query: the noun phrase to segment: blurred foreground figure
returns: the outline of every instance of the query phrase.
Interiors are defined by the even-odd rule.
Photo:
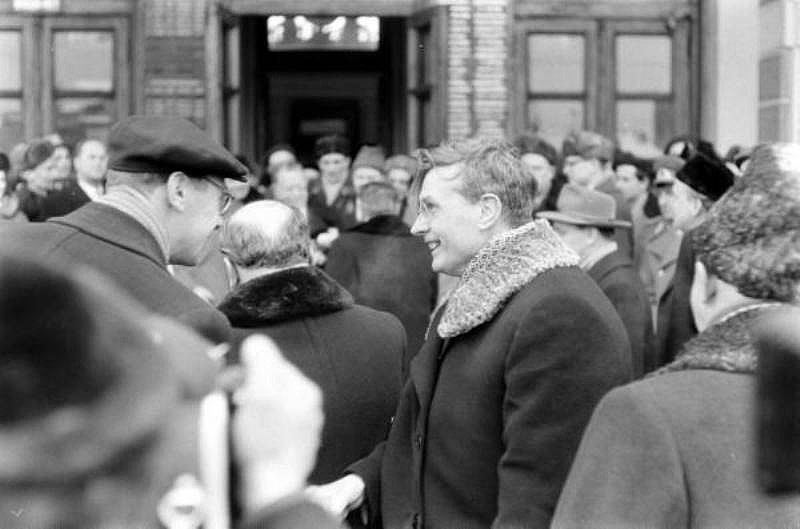
[[[690,299],[699,334],[687,342],[675,360],[649,378],[611,391],[599,404],[585,434],[556,511],[553,528],[785,528],[795,526],[800,518],[800,495],[765,497],[758,488],[755,449],[755,371],[757,360],[751,334],[759,318],[798,301],[800,271],[800,144],[777,144],[758,147],[746,172],[710,210],[707,218],[691,233],[696,263]]]
[[[0,527],[7,529],[137,529],[159,527],[196,527],[203,519],[202,487],[197,492],[201,498],[189,506],[169,505],[173,483],[198,483],[192,476],[196,471],[197,398],[212,388],[214,369],[210,357],[201,362],[194,357],[212,345],[181,324],[150,314],[94,272],[81,268],[67,273],[30,261],[0,256],[0,465]],[[298,495],[314,462],[322,420],[320,390],[283,359],[275,347],[263,337],[256,337],[243,347],[245,381],[233,394],[239,407],[233,423],[234,447],[242,468],[247,528],[335,528],[317,507],[306,504]]]

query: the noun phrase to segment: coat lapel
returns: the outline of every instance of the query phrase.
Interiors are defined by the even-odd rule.
[[[440,360],[450,340],[441,338],[435,330],[448,303],[444,303],[434,315],[427,334],[427,338],[419,352],[412,360],[410,367],[410,378],[415,389],[420,407],[426,412],[431,400],[440,364]]]

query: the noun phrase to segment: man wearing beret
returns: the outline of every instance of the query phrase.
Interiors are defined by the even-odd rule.
[[[167,264],[195,265],[207,254],[213,234],[222,226],[222,215],[232,200],[225,180],[243,180],[247,170],[232,154],[206,136],[198,127],[181,118],[153,116],[130,116],[117,123],[109,132],[109,166],[106,195],[63,217],[54,218],[43,224],[9,225],[0,226],[0,238],[7,251],[71,263],[87,264],[105,274],[148,308],[158,313],[178,318],[215,342],[226,341],[231,329],[224,316],[173,278],[167,270]]]

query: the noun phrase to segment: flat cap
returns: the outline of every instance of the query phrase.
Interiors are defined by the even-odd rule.
[[[164,116],[138,116],[134,115],[121,120],[112,127],[108,137],[109,169],[131,172],[168,172],[179,171],[193,177],[198,177],[210,175],[244,181],[248,169],[222,146],[211,139],[197,126],[183,118]]]

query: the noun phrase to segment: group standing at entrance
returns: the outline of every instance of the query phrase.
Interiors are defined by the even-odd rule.
[[[800,282],[800,146],[768,144],[723,160],[709,143],[687,136],[669,143],[662,156],[648,160],[618,150],[612,141],[592,131],[574,131],[558,150],[534,133],[509,141],[490,139],[458,140],[389,157],[379,144],[352,147],[341,135],[320,136],[315,145],[316,168],[302,167],[289,144],[270,148],[257,172],[186,120],[134,115],[113,126],[106,144],[89,139],[74,147],[72,171],[61,159],[57,137],[31,140],[2,167],[4,221],[0,225],[0,327],[9,344],[0,359],[0,451],[13,456],[0,459],[0,520],[10,527],[189,525],[207,506],[201,494],[217,491],[192,461],[200,453],[202,466],[217,461],[209,446],[229,446],[235,464],[229,513],[247,527],[371,527],[376,528],[787,527],[800,515],[800,497],[765,498],[758,490],[753,458],[756,353],[750,336],[757,323],[796,305]],[[236,409],[227,439],[194,429],[197,399],[211,390],[215,376]]]

